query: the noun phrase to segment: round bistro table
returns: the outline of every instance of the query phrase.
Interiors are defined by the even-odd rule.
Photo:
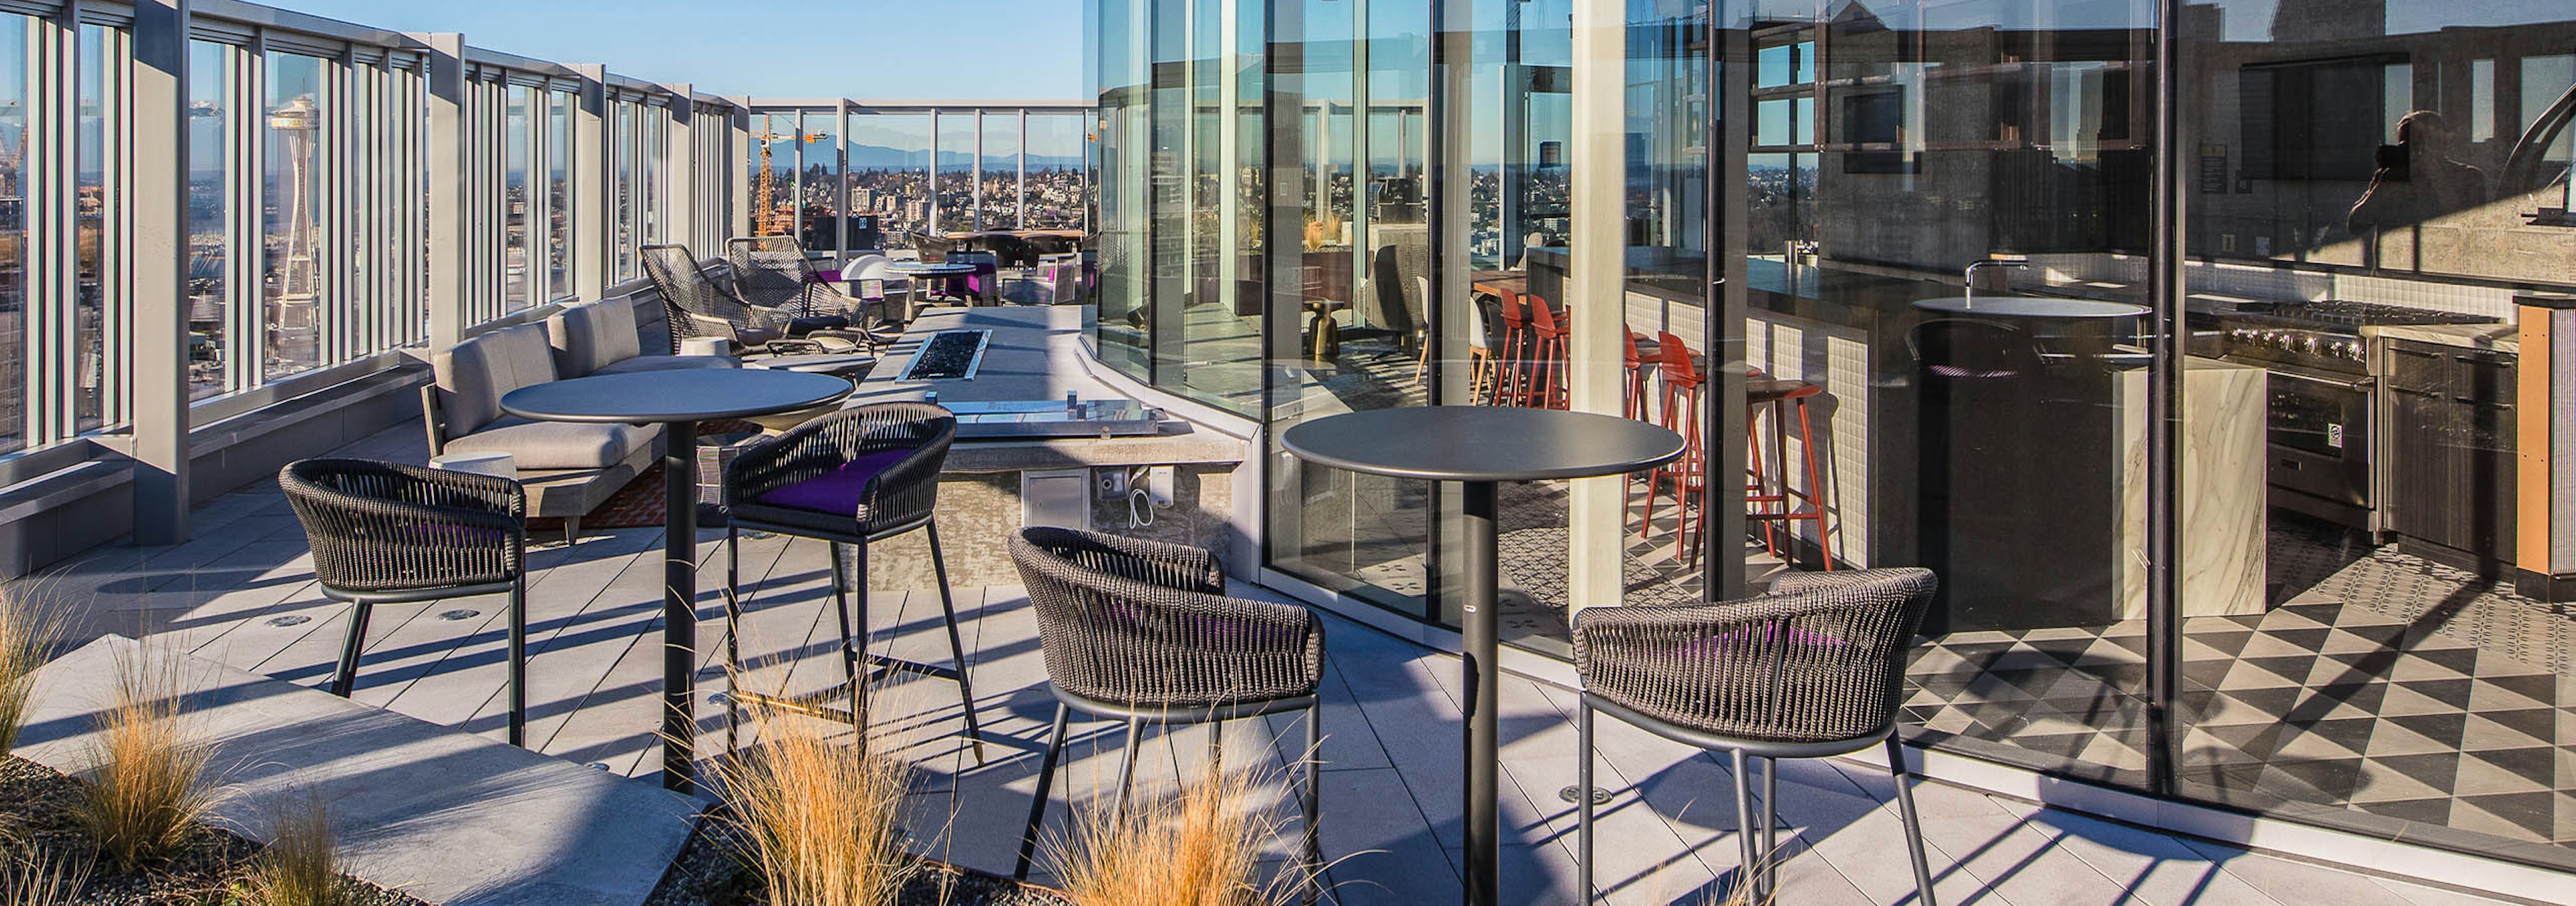
[[[941,295],[954,299],[963,295],[957,291],[959,282],[978,273],[980,269],[975,265],[959,263],[903,261],[888,264],[888,270],[894,273],[903,274],[916,280],[939,279],[942,285]]]
[[[704,421],[761,416],[838,402],[855,389],[847,378],[790,371],[751,369],[701,369],[597,375],[531,385],[506,393],[499,402],[504,412],[535,420],[587,423],[663,424],[666,538],[664,644],[665,675],[663,737],[665,787],[684,794],[693,794],[694,784],[696,582],[697,426]]]
[[[1498,669],[1496,508],[1498,482],[1628,474],[1676,460],[1685,450],[1680,435],[1652,424],[1603,415],[1517,407],[1435,406],[1364,411],[1321,418],[1292,427],[1281,436],[1284,449],[1304,460],[1349,471],[1402,478],[1460,482],[1462,491],[1463,667],[1466,695],[1464,902],[1470,906],[1493,906],[1498,899],[1499,817],[1496,802],[1498,775]]]

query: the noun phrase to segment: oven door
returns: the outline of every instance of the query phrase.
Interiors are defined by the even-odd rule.
[[[2370,435],[2373,378],[2272,364],[2269,377],[2268,476],[2272,486],[2363,511],[2354,515],[2364,517],[2371,506]]]

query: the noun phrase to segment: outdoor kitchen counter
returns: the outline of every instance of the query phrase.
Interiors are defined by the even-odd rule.
[[[2478,325],[2392,325],[2364,327],[2362,331],[2365,336],[2490,350],[2519,355],[2520,335],[2518,326],[2511,323]]]
[[[961,424],[961,435],[949,450],[941,475],[937,510],[950,579],[957,586],[1018,584],[1020,580],[1007,555],[1007,536],[1025,524],[1065,525],[1212,549],[1224,558],[1237,548],[1238,496],[1258,492],[1245,465],[1250,446],[1244,438],[1164,412],[1150,434],[971,437],[973,425]],[[1076,306],[992,306],[925,309],[883,353],[846,405],[936,397],[936,402],[970,413],[979,404],[1024,403],[1060,406],[1069,392],[1087,404],[1134,404],[1128,392],[1099,378],[1083,342],[1083,308]],[[901,376],[930,336],[949,330],[991,331],[981,357],[968,377],[908,381]],[[868,582],[875,589],[926,589],[936,583],[923,541],[909,535],[885,540],[871,551]],[[1146,477],[1148,467],[1170,499],[1152,506],[1097,492],[1102,479]],[[1112,424],[1132,428],[1132,418]]]

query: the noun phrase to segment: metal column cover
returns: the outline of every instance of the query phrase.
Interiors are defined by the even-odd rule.
[[[133,458],[132,525],[136,544],[173,545],[188,538],[189,432],[187,246],[187,120],[189,0],[135,0],[131,80],[133,195],[132,279],[134,320]]]

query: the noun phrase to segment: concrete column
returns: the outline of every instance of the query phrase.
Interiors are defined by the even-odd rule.
[[[134,541],[142,545],[167,545],[185,541],[189,533],[189,435],[187,237],[187,180],[188,0],[135,0],[130,96],[132,107],[132,216],[131,259],[133,465],[132,521]]]
[[[1572,22],[1573,74],[1569,265],[1562,303],[1571,329],[1567,362],[1571,410],[1617,416],[1623,413],[1625,178],[1626,155],[1624,147],[1625,29],[1624,4],[1618,0],[1575,0]],[[1589,606],[1614,606],[1622,602],[1621,565],[1625,539],[1626,477],[1614,476],[1571,481],[1569,508],[1570,561],[1569,610]]]
[[[605,68],[603,64],[574,64],[570,67],[581,81],[575,91],[571,172],[570,211],[573,224],[573,290],[578,298],[592,300],[605,298],[614,257],[614,200],[609,197],[609,176],[615,165],[608,152]]]
[[[445,349],[461,340],[468,318],[471,240],[471,191],[469,175],[472,125],[466,118],[467,87],[464,77],[464,42],[461,33],[436,33],[423,36],[428,44],[428,129],[426,137],[428,232],[426,255],[431,350]]]
[[[697,156],[693,86],[687,82],[666,87],[674,96],[671,107],[672,126],[668,143],[667,179],[663,193],[666,213],[662,241],[681,243],[696,248],[698,203]]]

